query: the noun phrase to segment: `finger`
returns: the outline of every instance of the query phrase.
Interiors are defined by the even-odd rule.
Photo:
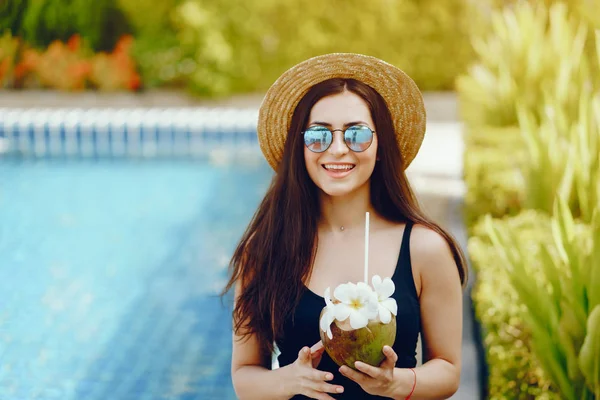
[[[331,372],[327,372],[314,369],[316,370],[311,371],[310,377],[309,378],[314,381],[329,381],[333,379],[333,375]]]
[[[322,341],[320,341],[316,343],[311,347],[311,353],[313,352],[320,351],[324,350],[324,347]]]
[[[334,398],[325,393],[314,390],[309,390],[306,395],[310,398],[320,400],[335,400]]]
[[[384,346],[383,351],[383,352],[386,357],[379,367],[385,369],[394,368],[398,359],[398,357],[394,350],[389,346]]]
[[[388,346],[384,346],[383,351],[386,356],[387,357],[391,359],[394,363],[396,363],[398,359],[398,355],[397,354],[393,349],[392,347]]]
[[[325,383],[319,383],[314,389],[319,392],[328,393],[343,393],[344,390],[342,386]]]
[[[299,351],[298,356],[298,361],[303,364],[310,363],[311,363],[310,349],[306,346],[305,346]]]
[[[339,370],[343,375],[361,385],[365,383],[368,377],[368,376],[359,371],[356,371],[346,366],[342,366]]]
[[[355,363],[355,367],[361,372],[371,377],[371,378],[378,379],[381,377],[382,373],[382,369],[377,367],[374,367],[368,364],[358,361],[356,362]]]

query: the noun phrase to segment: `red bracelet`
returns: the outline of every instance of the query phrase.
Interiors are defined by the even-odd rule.
[[[417,376],[416,378],[416,373],[413,368],[408,368],[413,372],[414,376],[414,381],[412,389],[408,396],[407,396],[405,400],[409,400],[414,392],[414,391],[416,387],[416,382]]]

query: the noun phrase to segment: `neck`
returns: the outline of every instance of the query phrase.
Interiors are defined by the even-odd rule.
[[[374,210],[371,204],[368,184],[362,188],[349,194],[342,196],[331,196],[323,193],[321,197],[321,205],[322,215],[321,224],[322,228],[328,231],[335,232],[354,230],[357,228],[364,230],[365,222],[365,212],[370,212],[372,221],[374,214]]]

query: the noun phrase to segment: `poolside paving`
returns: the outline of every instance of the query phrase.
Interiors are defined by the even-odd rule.
[[[203,211],[190,218],[177,234],[179,246],[161,253],[161,262],[147,270],[140,267],[141,272],[146,271],[137,293],[124,301],[125,308],[113,322],[115,331],[106,340],[93,362],[87,358],[85,371],[66,383],[67,387],[50,389],[38,388],[24,396],[0,397],[7,400],[19,398],[59,398],[61,391],[75,393],[82,399],[112,398],[117,399],[141,398],[139,393],[146,393],[144,398],[153,399],[152,394],[162,393],[161,398],[184,399],[234,399],[229,377],[230,333],[229,309],[224,309],[212,294],[224,277],[224,260],[234,241],[232,232],[239,234],[260,196],[269,175],[268,168],[259,162],[246,167],[246,175],[227,169],[219,173],[218,182],[211,184],[213,200],[201,202]],[[447,93],[425,93],[425,100],[428,111],[428,132],[420,153],[407,173],[425,210],[443,226],[448,228],[466,250],[466,236],[461,214],[464,185],[462,181],[462,126],[457,121],[457,107],[454,95]],[[144,95],[88,93],[77,95],[48,92],[4,92],[0,97],[0,107],[187,107],[192,106],[257,108],[261,95],[240,96],[216,101],[200,101],[175,92],[151,92]],[[481,369],[470,298],[472,279],[464,293],[463,356],[460,390],[452,399],[480,399]],[[14,387],[2,382],[2,375],[14,380],[14,375],[1,372],[11,358],[10,346],[2,345],[2,307],[0,303],[0,387]],[[199,276],[190,265],[210,265],[211,274]],[[231,211],[231,198],[246,198],[248,202]],[[3,244],[19,245],[7,235],[0,235],[0,250]],[[197,279],[207,284],[202,291],[190,284]],[[208,232],[206,226],[218,227],[218,231]],[[0,201],[3,182],[7,185],[6,177],[0,184]],[[12,294],[15,301],[23,296]],[[11,362],[13,370],[20,364]],[[152,321],[157,319],[161,322],[154,326]],[[11,332],[4,330],[4,339]],[[196,197],[200,192],[189,192]],[[222,254],[213,254],[219,248]],[[223,218],[228,213],[235,216]],[[218,156],[212,161],[218,164]],[[108,184],[103,190],[110,191]],[[70,370],[65,366],[64,374]]]

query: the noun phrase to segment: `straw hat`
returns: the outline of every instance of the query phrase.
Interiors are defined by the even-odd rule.
[[[267,92],[259,111],[257,131],[260,148],[271,167],[276,170],[282,158],[285,140],[289,130],[293,113],[299,102],[313,85],[332,78],[348,78],[360,81],[375,89],[384,99],[393,119],[397,141],[404,160],[404,168],[406,169],[418,152],[424,136],[426,123],[426,115],[422,95],[414,81],[400,69],[379,59],[370,56],[348,53],[332,53],[311,58],[291,68],[281,75]]]

